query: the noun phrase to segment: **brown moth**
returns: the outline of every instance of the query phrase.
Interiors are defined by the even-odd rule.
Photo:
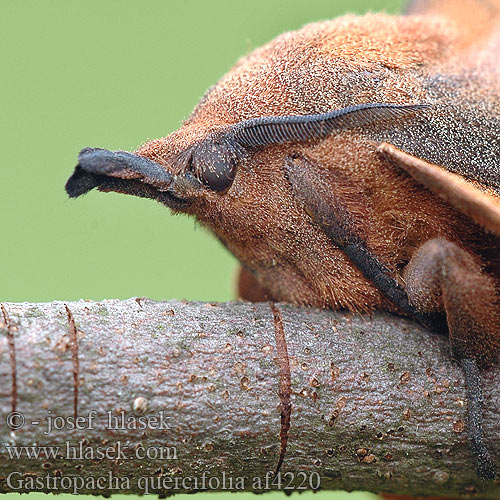
[[[496,362],[500,344],[500,77],[497,61],[500,50],[500,0],[422,0],[411,3],[405,16],[374,15],[350,16],[313,24],[281,36],[244,57],[205,95],[185,123],[169,136],[148,142],[133,153],[88,148],[81,151],[76,169],[65,186],[70,197],[77,197],[95,188],[155,199],[175,211],[193,215],[241,261],[240,295],[250,300],[273,300],[313,306],[366,312],[380,309],[411,316],[430,327],[448,332],[453,355],[463,366],[469,396],[468,421],[470,441],[480,477],[494,479],[497,471],[483,438],[480,370]]]

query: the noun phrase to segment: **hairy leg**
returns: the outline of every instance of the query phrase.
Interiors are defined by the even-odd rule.
[[[483,272],[479,260],[455,244],[443,239],[434,239],[425,243],[412,258],[405,271],[404,277],[410,303],[423,313],[445,312],[448,326],[452,355],[460,362],[465,375],[469,405],[468,412],[468,430],[471,447],[476,457],[479,477],[493,480],[496,476],[496,468],[484,443],[482,427],[482,395],[479,368],[486,366],[494,361],[498,353],[500,342],[500,311],[495,281]]]

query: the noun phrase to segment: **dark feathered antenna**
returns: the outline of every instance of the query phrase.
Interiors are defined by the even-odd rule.
[[[368,103],[352,106],[322,114],[262,117],[251,119],[233,125],[227,132],[229,136],[240,144],[247,147],[260,147],[273,144],[281,144],[287,142],[298,142],[324,138],[337,129],[346,129],[360,127],[378,121],[396,120],[407,114],[429,107],[429,104],[413,104],[405,105],[389,103]]]

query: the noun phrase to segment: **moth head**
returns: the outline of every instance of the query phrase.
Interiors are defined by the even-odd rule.
[[[403,21],[403,30],[393,18],[383,16],[364,19],[354,17],[330,23],[320,23],[283,35],[240,60],[229,73],[207,92],[186,122],[169,136],[148,142],[132,153],[85,148],[80,154],[75,171],[65,186],[70,197],[77,197],[95,188],[106,192],[113,191],[154,199],[175,211],[192,215],[212,230],[225,245],[250,269],[278,269],[280,261],[288,270],[293,259],[301,262],[292,264],[298,269],[306,260],[296,246],[311,249],[316,236],[294,195],[286,174],[287,159],[298,153],[322,155],[329,162],[317,162],[325,171],[338,167],[335,162],[352,160],[353,141],[349,146],[350,150],[342,149],[343,138],[369,138],[368,130],[377,131],[390,129],[425,106],[420,103],[427,95],[417,73],[426,59],[435,59],[422,48],[430,45],[413,21]],[[423,39],[422,44],[407,46],[409,28],[415,40]]]
[[[207,92],[181,129],[164,138],[148,142],[133,153],[86,148],[80,153],[77,168],[65,187],[69,195],[74,198],[94,188],[104,191],[115,191],[156,199],[174,210],[193,214],[202,219],[213,211],[228,209],[229,201],[241,200],[240,206],[245,206],[245,196],[266,196],[277,180],[283,155],[341,132],[389,123],[421,108],[420,104],[409,104],[423,97],[421,86],[413,76],[403,76],[403,69],[414,69],[429,57],[418,42],[408,50],[406,34],[410,29],[416,41],[425,38],[413,21],[385,16],[369,16],[361,18],[351,16],[328,23],[311,24],[300,30],[283,35],[240,60],[218,83]],[[388,51],[388,36],[393,48]],[[375,44],[380,50],[370,50]],[[411,52],[412,58],[402,57]]]
[[[231,189],[238,174],[242,169],[251,170],[258,190],[259,174],[257,167],[252,168],[252,158],[277,145],[292,151],[295,146],[314,143],[338,131],[343,131],[383,121],[395,120],[426,106],[422,104],[365,103],[321,114],[261,117],[245,120],[204,134],[189,132],[190,124],[163,140],[149,142],[134,153],[96,148],[85,148],[80,152],[77,165],[73,174],[66,183],[66,191],[70,197],[78,197],[95,188],[105,192],[112,191],[155,199],[176,211],[195,213],[214,200],[220,201]]]

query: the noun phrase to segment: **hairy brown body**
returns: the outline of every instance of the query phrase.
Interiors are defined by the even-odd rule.
[[[82,150],[78,166],[66,186],[70,196],[78,196],[95,187],[156,199],[178,212],[194,215],[238,258],[244,268],[239,281],[241,297],[366,312],[381,309],[411,316],[433,328],[448,328],[453,355],[461,362],[469,389],[469,435],[481,477],[493,479],[497,471],[482,438],[479,370],[496,361],[500,344],[500,74],[496,62],[500,49],[500,1],[417,0],[409,6],[410,16],[369,15],[362,17],[351,16],[308,25],[297,31],[286,33],[246,56],[204,96],[187,121],[176,132],[143,145],[134,154],[90,149]]]

